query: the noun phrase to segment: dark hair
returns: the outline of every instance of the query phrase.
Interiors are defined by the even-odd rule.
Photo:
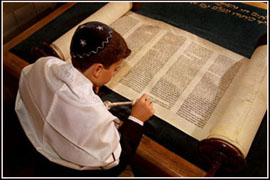
[[[112,37],[109,43],[100,51],[96,54],[92,54],[91,56],[85,56],[82,58],[78,57],[72,57],[71,55],[73,66],[79,70],[79,71],[84,72],[91,66],[95,63],[99,63],[103,64],[105,68],[109,68],[111,65],[115,63],[121,59],[123,59],[129,56],[131,52],[122,36],[119,33],[112,29],[113,33],[112,32]]]

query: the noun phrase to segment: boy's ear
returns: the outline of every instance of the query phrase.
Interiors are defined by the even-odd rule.
[[[93,71],[93,76],[96,78],[98,78],[100,74],[104,68],[104,67],[101,63],[98,63],[94,64],[93,70],[92,73]]]

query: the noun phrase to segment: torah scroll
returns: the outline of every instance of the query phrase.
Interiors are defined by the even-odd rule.
[[[125,39],[132,52],[130,56],[125,60],[121,68],[115,77],[106,86],[115,92],[129,99],[135,99],[141,96],[142,93],[147,93],[154,103],[155,115],[198,140],[215,137],[226,141],[232,144],[240,150],[244,157],[246,157],[259,126],[267,108],[267,46],[262,46],[257,48],[251,59],[248,59],[242,56],[206,40],[188,32],[163,22],[148,18],[130,11],[132,4],[127,2],[111,2],[83,21],[80,24],[90,21],[100,21],[112,27],[122,35]],[[65,60],[70,62],[69,47],[71,38],[76,26],[71,30],[52,43],[62,53]]]

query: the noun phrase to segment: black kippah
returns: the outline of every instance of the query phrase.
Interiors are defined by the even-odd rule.
[[[74,58],[83,58],[86,56],[88,57],[94,54],[96,54],[106,46],[110,41],[111,40],[113,31],[110,27],[104,24],[99,22],[94,21],[92,22],[88,22],[79,26],[72,37],[70,49],[71,55]]]

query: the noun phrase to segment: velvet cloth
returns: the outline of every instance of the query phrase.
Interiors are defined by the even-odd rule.
[[[221,46],[244,56],[250,58],[258,44],[266,44],[266,36],[267,32],[266,19],[267,12],[268,11],[241,3],[206,3],[202,2],[196,3],[170,3],[142,3],[141,8],[136,12],[138,13],[151,18],[163,21],[204,38]]]
[[[236,34],[235,29],[229,28],[230,32],[234,34],[229,36],[230,42],[237,40],[236,46],[234,46],[223,38],[226,27],[229,23],[224,24],[224,13],[219,15],[219,12],[213,12],[208,7],[206,15],[208,16],[202,17],[200,11],[202,9],[188,3],[141,3],[141,8],[136,12],[157,19],[162,20],[170,24],[177,26],[194,33],[198,33],[202,38],[210,39],[224,47],[233,48],[232,50],[238,52],[246,53],[247,48],[235,50],[237,47],[244,44],[250,44],[242,42],[250,35],[247,28],[245,32],[241,32],[241,36]],[[103,3],[77,3],[76,5],[22,42],[10,50],[18,56],[30,63],[34,61],[30,57],[30,48],[34,46],[40,41],[46,41],[50,43],[54,41],[68,30],[77,24],[83,19],[82,16],[88,17],[92,13],[103,5]],[[165,147],[199,167],[207,171],[209,167],[201,157],[198,150],[198,141],[159,118],[155,116],[145,123],[144,130],[145,134]],[[240,173],[234,174],[222,174],[222,172],[217,172],[216,176],[235,176],[258,177],[265,177],[267,173],[267,118],[265,115],[246,159],[248,167]],[[120,95],[113,92],[106,87],[102,87],[99,94],[103,100],[118,101],[126,101],[126,99]],[[127,119],[127,118],[131,111],[130,107],[123,106],[110,109],[112,113],[122,119]],[[261,9],[249,6],[239,3],[234,3],[243,8],[251,10],[260,13],[266,13],[266,11]],[[206,17],[215,19],[214,22],[219,24],[217,29],[213,26],[208,26],[205,20]],[[266,31],[266,27],[259,25],[258,29],[264,29],[259,31],[255,30],[252,32],[260,32],[256,39],[258,40]],[[249,49],[245,56],[250,56],[256,46],[252,40],[253,45],[248,48]],[[206,29],[212,31],[211,33],[206,33]],[[195,10],[197,11],[191,13],[191,10]],[[185,10],[188,6],[190,10]],[[196,26],[192,28],[191,24]],[[199,19],[194,16],[198,15]],[[219,34],[215,35],[214,36],[214,32]],[[196,22],[191,22],[192,19]],[[71,21],[69,20],[74,16]],[[236,20],[233,24],[237,23]],[[206,28],[205,31],[202,27]],[[63,29],[63,24],[65,25]],[[198,26],[203,26],[199,28]]]

